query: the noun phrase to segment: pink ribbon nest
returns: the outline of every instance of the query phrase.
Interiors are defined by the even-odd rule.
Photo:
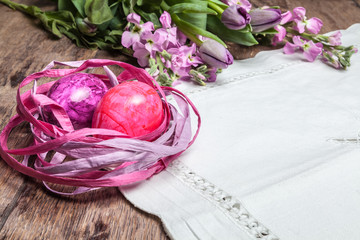
[[[201,123],[200,115],[191,101],[182,93],[174,88],[161,86],[144,70],[122,62],[100,59],[93,59],[85,61],[65,62],[53,61],[42,71],[30,75],[23,80],[17,92],[17,115],[11,118],[9,122],[0,134],[0,155],[11,167],[24,174],[41,180],[52,191],[63,194],[78,194],[101,187],[106,187],[126,185],[144,180],[163,170],[195,141],[198,134]],[[161,125],[151,133],[143,136],[133,138],[114,130],[89,128],[74,130],[69,118],[64,109],[46,95],[54,81],[37,86],[37,79],[44,77],[59,78],[94,67],[103,67],[107,75],[93,74],[101,79],[109,86],[114,86],[120,82],[135,79],[145,83],[157,90],[162,100],[165,116]],[[20,149],[8,149],[7,140],[13,128],[25,121],[29,122],[33,137],[33,145]],[[51,110],[62,127],[57,126],[41,120],[42,110],[45,106]],[[47,182],[78,187],[74,192],[64,193],[53,190],[45,183]],[[190,112],[191,108],[197,117],[197,131],[192,136]],[[117,65],[125,69],[118,77],[106,66]],[[33,82],[33,88],[23,94],[20,93],[21,88]],[[176,103],[177,107],[167,102],[167,96],[172,96]],[[9,154],[25,156],[20,163]],[[28,161],[31,154],[36,156],[33,166]],[[64,69],[52,69],[57,65],[72,67]],[[49,159],[45,160],[47,155],[50,155]]]

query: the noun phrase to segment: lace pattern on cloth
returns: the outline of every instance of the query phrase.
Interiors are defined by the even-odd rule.
[[[253,238],[259,240],[278,240],[279,238],[273,234],[270,230],[263,225],[250,214],[244,207],[239,200],[227,193],[210,182],[202,177],[198,175],[192,170],[177,159],[168,166],[166,170],[198,193],[200,193],[205,199],[209,201],[213,204],[219,209],[231,220],[239,227],[246,232]]]

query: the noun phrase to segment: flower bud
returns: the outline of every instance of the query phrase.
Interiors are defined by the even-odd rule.
[[[212,39],[208,39],[199,47],[200,56],[205,63],[212,67],[217,68],[225,69],[226,68],[233,63],[233,57],[231,54],[223,45]]]
[[[227,28],[235,30],[239,30],[244,28],[250,21],[250,16],[244,8],[239,6],[240,5],[232,5],[225,9],[223,13],[222,12],[221,20],[222,22]]]
[[[250,12],[251,19],[250,23],[254,32],[261,32],[268,29],[273,27],[279,24],[282,18],[281,11],[280,9],[267,8],[265,9],[256,9]]]
[[[96,25],[90,23],[87,18],[84,19],[80,18],[76,18],[76,23],[78,28],[80,32],[86,35],[93,36],[97,30],[97,29]]]

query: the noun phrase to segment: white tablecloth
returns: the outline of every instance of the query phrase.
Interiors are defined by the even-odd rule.
[[[352,240],[360,239],[360,146],[357,139],[360,128],[360,54],[355,54],[352,59],[352,66],[346,71],[336,70],[318,61],[311,63],[301,60],[301,54],[285,55],[280,50],[259,53],[255,58],[236,62],[219,75],[217,82],[206,87],[190,87],[185,84],[179,86],[192,100],[198,108],[202,116],[203,124],[198,139],[190,149],[163,172],[142,183],[120,189],[135,206],[160,217],[169,236],[174,239],[277,239],[299,240],[340,239]],[[343,44],[360,46],[360,23],[343,32]]]

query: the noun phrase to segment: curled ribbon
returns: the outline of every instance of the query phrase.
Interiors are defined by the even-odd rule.
[[[4,128],[0,135],[0,154],[9,166],[26,175],[42,180],[46,186],[52,191],[63,194],[76,194],[103,187],[120,186],[142,181],[163,170],[172,161],[192,145],[198,135],[201,123],[200,115],[193,103],[179,90],[169,87],[160,86],[144,69],[140,69],[126,63],[111,60],[99,59],[92,59],[84,61],[64,62],[53,61],[41,71],[30,75],[23,80],[17,91],[17,113]],[[159,127],[149,134],[137,137],[130,137],[114,130],[89,128],[74,130],[66,111],[59,105],[46,96],[54,81],[37,86],[37,79],[44,77],[59,78],[94,67],[103,67],[107,75],[93,74],[105,82],[109,86],[113,86],[120,82],[136,79],[149,85],[158,91],[163,103],[165,117]],[[33,145],[20,149],[8,149],[7,141],[12,129],[24,121],[29,122],[33,137]],[[42,110],[46,105],[50,109],[62,127],[56,126],[41,120]],[[46,182],[79,187],[73,193],[62,193],[51,189]],[[190,109],[194,112],[197,118],[196,132],[192,135]],[[125,69],[118,77],[106,66],[117,65]],[[33,89],[21,94],[20,89],[33,82]],[[30,166],[28,160],[30,155],[36,155],[34,166]],[[21,163],[9,154],[25,156]],[[171,96],[178,106],[171,105],[167,99]],[[50,152],[55,152],[49,161],[44,160]],[[65,69],[53,68],[58,65],[72,67]],[[98,137],[105,136],[112,138],[106,140]]]

